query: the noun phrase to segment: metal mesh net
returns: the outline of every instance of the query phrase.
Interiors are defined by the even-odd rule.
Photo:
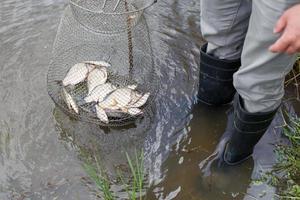
[[[149,110],[157,92],[158,82],[158,78],[154,67],[152,51],[146,21],[141,19],[137,25],[131,22],[132,18],[130,17],[133,12],[142,12],[134,10],[129,11],[124,7],[128,7],[138,4],[133,4],[128,0],[128,2],[121,1],[119,2],[111,0],[104,1],[79,0],[71,2],[72,18],[76,19],[72,23],[60,25],[69,27],[60,27],[60,29],[68,31],[60,31],[60,35],[76,39],[71,40],[56,38],[57,45],[54,50],[48,73],[48,93],[56,104],[65,112],[69,115],[80,120],[95,123],[104,126],[120,126],[133,122],[137,119],[146,115]],[[119,16],[123,16],[121,21],[116,22],[114,17],[107,17],[104,21],[96,17],[95,19],[89,18],[88,23],[83,25],[73,7],[87,5],[88,10],[83,9],[86,13],[93,12],[89,9],[96,8],[103,9],[103,1],[106,8],[114,9],[112,5],[114,5]],[[79,29],[72,29],[73,26],[77,27],[80,23]],[[113,30],[114,34],[106,34]],[[120,8],[125,9],[125,12],[121,12]],[[84,18],[87,15],[81,13]],[[91,29],[85,29],[88,27],[94,27]],[[93,40],[87,40],[87,38],[93,38]],[[104,14],[107,16],[115,14]],[[125,32],[121,29],[126,28]],[[127,5],[123,7],[120,4]],[[109,26],[106,24],[115,24]],[[93,28],[97,26],[97,30]],[[76,2],[75,6],[72,3]]]
[[[78,22],[84,26],[96,32],[109,33],[115,33],[125,31],[127,30],[127,19],[130,18],[131,22],[131,27],[137,24],[142,14],[143,10],[147,8],[157,1],[155,0],[70,0],[70,4],[74,15]]]

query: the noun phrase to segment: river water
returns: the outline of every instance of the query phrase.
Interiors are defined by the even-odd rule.
[[[109,129],[102,129],[95,125],[77,121],[68,117],[56,107],[47,94],[46,77],[55,39],[54,49],[63,51],[62,42],[72,43],[72,36],[62,35],[71,27],[74,34],[81,27],[72,26],[72,14],[65,0],[42,0],[38,1],[28,0],[19,1],[9,0],[1,0],[0,5],[0,59],[1,63],[0,84],[0,135],[0,199],[27,200],[49,199],[54,200],[97,199],[94,192],[95,186],[91,183],[87,183],[87,175],[82,167],[81,151],[91,153],[95,146],[100,155],[102,165],[113,177],[116,167],[126,167],[125,151],[132,155],[135,150],[143,149],[148,182],[150,186],[147,191],[147,199],[169,200],[174,199],[184,200],[189,199],[205,200],[228,199],[272,199],[275,189],[263,184],[255,184],[251,181],[257,178],[260,172],[272,168],[275,158],[272,144],[282,140],[280,135],[282,120],[279,112],[270,129],[257,146],[252,159],[239,166],[219,168],[205,161],[214,151],[226,125],[226,112],[228,107],[214,108],[195,104],[196,100],[199,64],[199,48],[203,42],[200,32],[200,2],[196,0],[187,1],[171,0],[162,0],[145,12],[145,18],[148,24],[155,62],[161,82],[153,111],[149,117],[138,122],[133,126]],[[119,199],[123,199],[125,191],[116,185],[112,188]],[[299,110],[299,103],[293,101],[288,104],[292,112]],[[199,163],[209,167],[199,169]],[[291,97],[294,89],[290,89]]]

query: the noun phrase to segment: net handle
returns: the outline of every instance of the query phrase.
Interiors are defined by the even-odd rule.
[[[94,11],[87,8],[81,6],[77,4],[72,0],[71,0],[68,2],[74,6],[80,7],[79,8],[89,12],[101,14],[114,15],[118,15],[129,14],[139,12],[144,10],[150,7],[154,4],[157,3],[157,0],[152,0],[154,1],[147,5],[146,5],[143,7],[142,8],[131,11],[128,11],[120,13],[108,12],[104,12],[104,10],[98,11]]]

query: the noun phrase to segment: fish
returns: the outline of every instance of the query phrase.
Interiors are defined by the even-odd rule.
[[[141,109],[137,108],[129,108],[127,111],[129,114],[134,116],[139,115],[143,113]]]
[[[99,102],[103,101],[106,96],[111,93],[116,89],[116,87],[110,83],[104,83],[106,84],[99,85],[94,88],[89,95],[84,98],[84,100],[86,103],[95,102]]]
[[[90,95],[85,98],[85,102],[96,102],[95,109],[96,107],[96,114],[100,121],[105,123],[109,123],[108,114],[110,116],[114,116],[119,113],[125,113],[130,115],[135,116],[143,114],[141,107],[146,103],[150,95],[149,92],[143,94],[135,90],[137,87],[137,85],[129,85],[125,87],[118,88],[110,83],[104,83],[104,84],[96,86],[92,91]],[[119,116],[122,117],[122,115]]]
[[[148,92],[146,93],[142,96],[135,102],[132,103],[128,106],[131,108],[138,108],[143,106],[147,101],[150,95],[150,93]]]
[[[131,100],[129,104],[130,105],[131,105],[137,102],[137,101],[144,95],[136,91],[133,91],[131,95]]]
[[[117,101],[113,98],[114,97],[110,95],[103,100],[104,101],[99,101],[98,105],[102,108],[105,109],[112,110],[116,110],[120,108],[118,105]]]
[[[90,94],[98,85],[102,85],[102,84],[106,83],[108,75],[107,71],[105,67],[100,67],[102,68],[96,68],[91,71],[88,75],[87,80],[88,94]]]
[[[115,90],[106,97],[102,102],[100,101],[99,100],[99,105],[104,109],[112,110],[116,110],[124,108],[126,108],[126,106],[131,100],[131,96],[132,90],[126,87],[124,88],[120,88]]]
[[[89,70],[86,64],[84,63],[78,63],[76,64],[70,68],[65,77],[62,81],[63,86],[74,85],[75,85],[85,80],[89,71]]]
[[[62,92],[63,98],[65,102],[70,110],[74,110],[76,114],[77,113],[78,114],[79,113],[79,109],[75,101],[72,97],[67,91],[64,87],[62,90]]]
[[[107,115],[104,109],[102,108],[98,105],[95,106],[96,110],[96,114],[97,116],[100,120],[101,121],[107,124],[109,123],[109,120]]]
[[[127,87],[123,88],[117,89],[106,97],[103,101],[98,103],[98,104],[103,110],[111,112],[118,111],[122,111],[120,112],[131,114],[129,115],[135,116],[139,115],[143,113],[141,109],[139,107],[143,106],[147,101],[150,95],[150,93],[141,94]]]
[[[104,61],[86,61],[84,62],[78,63],[74,65],[71,67],[62,81],[63,86],[74,85],[84,81],[91,72],[98,68],[104,68],[111,67],[111,66],[108,62]]]
[[[147,101],[150,95],[150,93],[141,94],[127,87],[116,89],[114,91],[107,95],[107,96],[103,102],[99,101],[99,104],[102,108],[106,109],[120,109],[124,111],[122,112],[126,112],[129,108],[138,108],[143,106]],[[136,110],[138,109],[134,109],[132,110]]]
[[[133,90],[129,88],[125,87],[124,88],[120,88],[115,90],[108,98],[111,98],[115,100],[117,104],[121,107],[125,107],[130,103],[131,99],[131,95]]]

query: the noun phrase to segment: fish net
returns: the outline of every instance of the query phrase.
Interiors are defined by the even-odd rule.
[[[93,0],[70,0],[71,9],[77,21],[82,25],[92,30],[97,32],[108,33],[116,33],[121,32],[127,30],[128,26],[127,20],[130,19],[130,26],[133,26],[137,24],[144,10],[154,4],[157,0]]]
[[[156,2],[137,0],[70,0],[70,6],[66,9],[70,11],[68,19],[61,23],[56,38],[56,42],[54,46],[53,54],[48,73],[47,81],[49,94],[58,107],[70,116],[79,120],[95,123],[104,126],[122,126],[136,121],[136,119],[144,117],[150,111],[158,89],[158,77],[154,65],[153,56],[147,24],[142,15],[143,10]]]

